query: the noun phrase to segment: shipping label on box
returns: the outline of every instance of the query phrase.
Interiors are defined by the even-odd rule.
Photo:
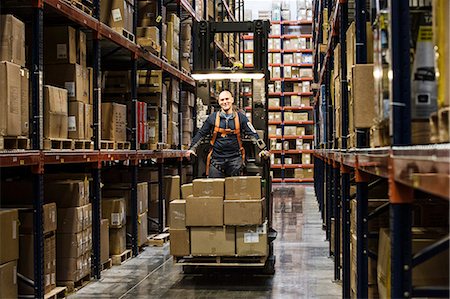
[[[56,27],[44,27],[44,44],[46,45],[46,49],[44,52],[44,63],[48,65],[49,64],[73,64],[77,63],[77,33],[75,28],[68,26],[60,26]]]
[[[238,256],[266,256],[268,252],[267,231],[267,220],[264,224],[257,226],[238,226],[236,229],[236,252]]]
[[[124,197],[112,198],[106,198],[104,197],[102,201],[102,219],[109,219],[110,227],[113,228],[120,228],[126,224],[126,210],[125,205],[126,205]]]

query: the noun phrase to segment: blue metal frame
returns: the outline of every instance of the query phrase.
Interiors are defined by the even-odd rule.
[[[340,266],[341,262],[340,255],[340,249],[341,245],[340,240],[340,232],[341,220],[340,216],[341,210],[340,185],[340,170],[339,165],[334,165],[333,170],[334,182],[333,187],[334,185],[333,191],[334,197],[334,217],[335,221],[334,230],[334,280],[338,282],[341,278],[341,273]]]
[[[368,210],[368,182],[367,181],[363,182],[356,182],[356,195],[357,209],[356,213],[357,217],[356,223],[357,245],[357,262],[357,294],[356,292],[358,298],[367,298],[368,294],[368,254],[367,256],[368,248],[368,220],[367,216]]]

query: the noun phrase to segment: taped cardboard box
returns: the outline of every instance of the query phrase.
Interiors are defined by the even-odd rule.
[[[68,138],[68,107],[67,90],[48,85],[44,85],[44,137],[49,138]]]
[[[128,32],[132,32],[133,20],[133,16],[134,10],[132,2],[127,0],[113,0],[109,1],[101,1],[101,13],[100,20],[104,23],[113,28],[122,28],[128,31]]]
[[[261,176],[250,176],[246,177],[242,176],[240,177],[229,177],[225,179],[225,200],[253,199],[260,200],[261,198]]]
[[[223,215],[224,215],[223,201],[223,197],[197,197],[193,196],[186,199],[186,226],[222,226],[224,223]]]
[[[263,223],[263,205],[264,201],[263,198],[258,200],[226,200],[223,202],[224,208],[224,225],[259,225]]]
[[[20,71],[21,83],[21,135],[24,136],[28,136],[29,132],[29,112],[30,100],[29,77],[29,70],[24,68],[23,67]]]
[[[107,219],[101,219],[100,228],[100,260],[102,264],[109,260],[109,220]]]
[[[74,208],[58,208],[57,223],[58,223],[57,228],[57,233],[77,233],[83,231],[84,227],[84,212],[83,207],[76,207]]]
[[[193,196],[193,184],[191,183],[189,184],[183,184],[181,187],[181,194],[183,199],[185,199],[190,196]]]
[[[90,103],[89,102],[89,79],[88,72],[87,68],[82,66],[78,64],[60,64],[56,65],[46,65],[44,69],[45,73],[45,80],[46,84],[54,85],[67,90],[68,100],[82,102],[86,104]]]
[[[174,256],[185,256],[190,255],[190,246],[189,229],[185,228],[186,229],[176,229],[170,228],[170,254]]]
[[[224,197],[224,193],[225,179],[215,178],[217,179],[197,179],[193,180],[193,196],[196,197],[204,196],[217,197]]]
[[[62,282],[65,281],[76,281],[80,280],[83,276],[84,272],[83,272],[85,267],[84,264],[85,260],[84,255],[76,258],[57,258],[56,276],[57,280]]]
[[[42,205],[43,213],[43,233],[46,234],[55,231],[57,228],[57,207],[55,203],[50,203]],[[20,224],[20,234],[29,234],[33,233],[34,229],[33,230],[34,225],[33,220],[33,208],[18,208]]]
[[[0,64],[0,104],[2,107],[0,114],[0,135],[7,136],[20,136],[22,131],[21,118],[21,85],[20,66],[10,62],[2,61]]]
[[[19,259],[19,243],[18,236],[19,222],[18,209],[0,209],[0,233],[1,237],[0,250],[0,264],[6,263],[15,260]]]
[[[76,102],[69,102],[68,129],[68,137],[71,139],[85,139],[85,127],[84,129],[85,121],[84,119],[85,115],[85,110],[84,103],[75,101]]]
[[[158,26],[158,17],[162,17],[160,22],[165,23],[166,19],[166,8],[163,4],[161,12],[158,16],[158,1],[154,0],[148,1],[138,1],[138,26],[142,27],[153,26]]]
[[[127,126],[126,117],[127,110],[125,105],[114,103],[102,103],[101,110],[102,108],[102,119],[101,117],[102,134],[101,136],[103,140],[119,141],[126,142],[126,124]]]
[[[17,261],[16,260],[9,262],[0,265],[0,298],[17,298],[18,294],[17,277]]]
[[[359,65],[354,65],[351,71],[352,76],[351,89],[351,99],[348,112],[352,114],[354,128],[371,128],[376,117],[375,113],[374,96],[375,92],[374,90],[375,86],[373,74],[373,64],[357,64]]]
[[[166,176],[165,175],[163,184],[164,192],[164,198],[169,202],[176,199],[180,199],[180,184],[181,186],[180,180],[180,176],[176,175],[177,176]]]
[[[118,197],[110,198],[102,197],[102,219],[108,219],[109,221],[110,228],[120,228],[126,224],[126,205],[124,197]]]
[[[60,26],[56,27],[44,27],[44,43],[46,46],[44,53],[44,62],[46,65],[51,64],[73,64],[77,63],[77,33],[75,28],[68,26]]]
[[[85,182],[78,180],[67,180],[63,181],[50,181],[45,183],[45,195],[46,201],[51,202],[53,201],[56,202],[58,208],[67,208],[84,206],[88,202],[89,198],[86,198]]]
[[[21,21],[12,15],[0,15],[0,61],[8,61],[24,67],[26,59],[25,56],[25,24]]]
[[[131,190],[131,185],[127,184],[116,184],[112,185],[108,185],[103,188],[102,193],[104,197],[123,197],[126,202],[126,216],[131,216],[131,202],[132,204],[131,195],[132,197]],[[137,214],[141,214],[148,211],[148,182],[137,183]]]
[[[111,255],[119,255],[123,253],[126,249],[126,227],[121,227],[123,228],[110,228],[109,233],[109,250]]]
[[[173,200],[170,204],[170,228],[173,229],[185,229],[186,227],[186,200]]]
[[[92,206],[89,202],[89,204],[87,204],[82,207],[83,211],[83,228],[84,230],[91,227],[92,225]]]
[[[236,252],[238,256],[267,256],[268,252],[267,227],[267,220],[265,223],[259,226],[240,226],[236,227]]]
[[[88,251],[88,247],[84,237],[84,231],[76,233],[57,234],[57,254],[58,258],[76,258],[81,256]]]
[[[222,226],[223,227],[194,227],[190,228],[191,238],[191,254],[195,256],[235,256],[235,228]]]

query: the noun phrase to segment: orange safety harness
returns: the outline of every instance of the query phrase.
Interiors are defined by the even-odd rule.
[[[206,174],[208,177],[211,161],[211,159],[213,151],[213,147],[216,141],[218,133],[219,134],[220,133],[222,137],[224,137],[229,134],[236,134],[238,142],[241,155],[243,161],[245,161],[245,151],[242,145],[242,143],[240,131],[240,124],[239,117],[238,113],[235,113],[235,117],[234,119],[235,125],[235,129],[233,130],[220,128],[220,112],[216,113],[215,125],[213,135],[210,142],[211,147],[209,153],[207,157],[206,168]]]

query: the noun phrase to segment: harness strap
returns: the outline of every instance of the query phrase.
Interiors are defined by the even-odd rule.
[[[219,134],[220,124],[220,113],[218,112],[216,112],[215,126],[214,128],[213,135],[210,142],[211,146],[210,150],[207,157],[206,166],[206,175],[208,176],[209,174],[210,164],[213,151],[213,147],[217,138],[218,132]]]
[[[243,148],[240,131],[240,123],[238,115],[238,113],[236,113],[235,122],[235,128],[237,139],[238,140],[239,148],[241,155],[243,161],[245,161],[245,149]]]

